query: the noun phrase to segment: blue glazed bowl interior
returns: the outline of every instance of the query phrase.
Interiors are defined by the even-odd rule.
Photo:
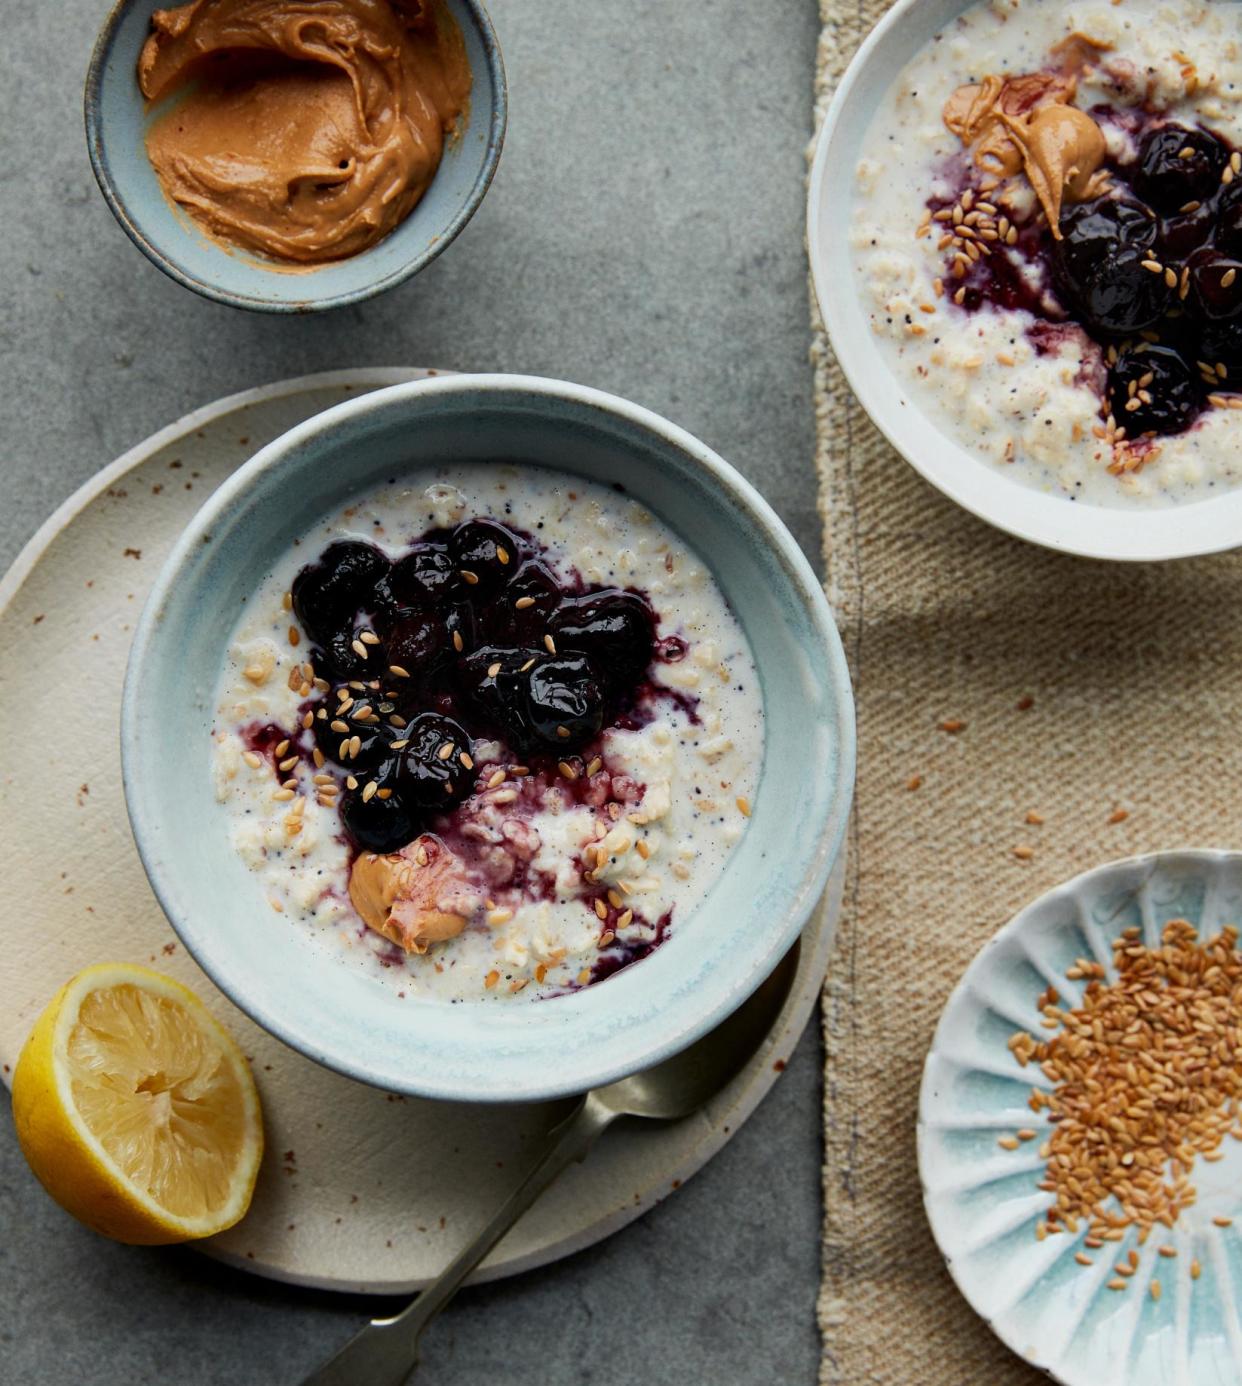
[[[264,1026],[320,1062],[389,1089],[463,1100],[530,1100],[584,1090],[656,1062],[697,1038],[744,999],[772,969],[807,921],[839,851],[849,806],[854,764],[853,709],[845,660],[822,590],[794,542],[759,496],[708,448],[656,416],[596,391],[523,377],[459,376],[396,386],[331,409],[267,446],[216,493],[188,529],[159,578],[135,637],[123,710],[123,754],[127,799],[139,848],[162,905],[186,945],[226,994]],[[275,913],[230,844],[212,786],[210,734],[224,652],[241,609],[279,553],[350,499],[424,464],[521,461],[624,487],[668,524],[705,560],[744,627],[760,671],[766,719],[766,757],[747,832],[700,910],[676,921],[670,939],[650,956],[582,992],[537,1003],[443,1002],[399,998],[364,972],[328,959],[299,928]]]
[[[418,271],[452,241],[472,215],[490,183],[499,158],[506,122],[506,85],[498,44],[488,16],[477,0],[444,0],[463,35],[473,80],[467,118],[447,145],[441,166],[426,193],[408,217],[383,241],[356,256],[310,269],[285,270],[209,237],[165,196],[145,150],[145,129],[167,106],[162,101],[149,113],[137,82],[138,59],[159,0],[122,0],[101,32],[87,77],[85,107],[88,148],[97,180],[114,214],[131,239],[155,264],[179,282],[208,297],[240,307],[272,311],[311,311],[357,302],[396,284]]]

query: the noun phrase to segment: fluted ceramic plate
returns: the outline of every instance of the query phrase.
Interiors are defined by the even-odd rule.
[[[1063,974],[1080,956],[1102,961],[1113,980],[1112,942],[1125,928],[1140,927],[1146,944],[1155,944],[1168,920],[1186,918],[1208,939],[1229,924],[1242,925],[1242,852],[1184,850],[1137,857],[1102,866],[1050,891],[1018,914],[977,954],[945,1008],[924,1068],[917,1141],[925,1203],[935,1238],[963,1295],[1008,1346],[1066,1386],[1242,1386],[1242,1143],[1226,1138],[1220,1162],[1196,1161],[1190,1176],[1199,1198],[1169,1232],[1159,1227],[1141,1248],[1133,1229],[1085,1268],[1074,1260],[1088,1230],[1036,1240],[1035,1227],[1053,1200],[1036,1188],[1043,1166],[1037,1150],[1052,1128],[1026,1106],[1032,1087],[1051,1087],[1037,1066],[1021,1067],[1006,1046],[1016,1030],[1044,1036],[1036,999],[1051,983],[1069,1009],[1079,1003],[1085,983],[1068,981]],[[1111,1291],[1106,1284],[1133,1247],[1140,1263],[1126,1292]],[[1039,1134],[1012,1152],[998,1146],[998,1139],[1027,1127]],[[1162,1244],[1177,1248],[1175,1259],[1159,1256]],[[1195,1258],[1203,1268],[1197,1281],[1189,1273]],[[1238,1219],[1225,1229],[1213,1222],[1221,1217]],[[1150,1294],[1153,1278],[1161,1284],[1159,1299]]]

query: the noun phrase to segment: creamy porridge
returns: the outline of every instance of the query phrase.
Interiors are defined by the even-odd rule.
[[[902,388],[949,436],[1026,486],[1097,506],[1165,505],[1205,498],[1242,482],[1242,15],[1237,0],[992,0],[969,9],[906,67],[864,141],[852,222],[853,251],[866,310]]]
[[[703,900],[744,831],[763,758],[763,709],[757,674],[743,633],[705,566],[677,537],[626,495],[548,471],[495,464],[421,471],[329,517],[279,561],[240,614],[221,679],[213,734],[215,779],[226,830],[271,908],[342,960],[371,969],[404,995],[466,1000],[554,995],[581,988],[648,954]]]

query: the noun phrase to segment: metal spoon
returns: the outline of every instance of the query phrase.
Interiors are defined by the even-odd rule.
[[[716,1029],[684,1051],[653,1068],[583,1095],[569,1114],[549,1133],[547,1151],[477,1236],[407,1308],[393,1318],[372,1321],[323,1366],[306,1378],[302,1386],[402,1386],[418,1362],[418,1343],[423,1330],[518,1219],[571,1163],[583,1160],[606,1129],[621,1116],[672,1122],[692,1115],[725,1088],[761,1047],[786,1001],[797,967],[800,945],[796,943],[774,971],[748,1000]]]

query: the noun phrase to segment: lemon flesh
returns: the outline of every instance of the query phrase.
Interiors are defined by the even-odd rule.
[[[58,1202],[87,1225],[122,1241],[151,1244],[209,1236],[236,1223],[249,1205],[264,1145],[259,1101],[247,1063],[232,1039],[187,988],[149,969],[128,965],[100,965],[77,975],[57,994],[37,1022],[14,1072],[13,1103],[18,1140],[35,1174]]]

